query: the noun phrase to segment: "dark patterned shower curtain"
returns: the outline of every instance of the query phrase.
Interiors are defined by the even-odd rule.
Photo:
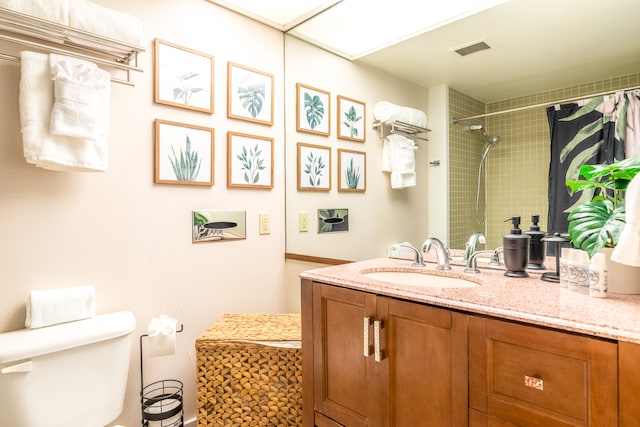
[[[573,195],[566,185],[566,179],[578,180],[580,167],[585,164],[611,163],[625,158],[625,138],[630,141],[638,140],[639,133],[632,134],[638,127],[633,128],[633,109],[640,110],[638,91],[625,94],[621,92],[605,97],[596,97],[580,103],[558,105],[546,108],[551,136],[551,157],[549,171],[549,193],[548,231],[566,233],[568,228],[568,215],[573,207],[588,201],[594,196],[591,191],[583,191]],[[628,118],[626,110],[631,111]],[[627,148],[628,152],[636,149]]]

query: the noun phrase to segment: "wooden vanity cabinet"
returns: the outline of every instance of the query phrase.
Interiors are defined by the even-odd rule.
[[[618,342],[618,349],[619,401],[619,424],[621,427],[634,426],[640,424],[640,345],[624,342]]]
[[[363,427],[468,426],[468,380],[467,315],[449,310],[319,283],[302,280],[303,315],[303,349],[304,427]],[[304,308],[312,307],[311,313]]]
[[[476,316],[469,316],[469,398],[470,410],[469,425],[473,427],[496,426],[538,426],[542,427],[571,426],[595,426],[599,427],[618,426],[618,355],[616,342]]]

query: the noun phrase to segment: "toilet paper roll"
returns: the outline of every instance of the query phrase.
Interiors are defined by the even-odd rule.
[[[170,318],[169,316],[163,314],[158,317],[152,318],[149,324],[148,331],[148,355],[151,357],[155,357],[175,354],[176,348],[176,331],[177,319]]]

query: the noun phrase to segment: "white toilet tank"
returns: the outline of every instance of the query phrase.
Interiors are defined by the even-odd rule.
[[[129,310],[96,316],[89,319],[36,329],[24,329],[0,334],[0,427],[104,427],[115,419],[122,411],[129,368],[132,339],[131,334],[135,328],[135,317]]]

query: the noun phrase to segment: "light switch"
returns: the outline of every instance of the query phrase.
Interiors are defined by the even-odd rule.
[[[308,213],[306,212],[299,212],[299,232],[308,232]]]
[[[266,235],[270,234],[270,214],[259,214],[259,234],[262,235]]]

